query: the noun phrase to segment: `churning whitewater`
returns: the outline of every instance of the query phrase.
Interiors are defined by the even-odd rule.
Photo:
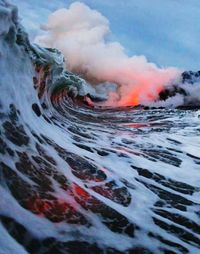
[[[68,63],[58,50],[39,46],[31,43],[19,21],[17,8],[4,1],[0,0],[0,181],[0,254],[48,253],[97,254],[125,254],[198,254],[200,246],[200,158],[199,154],[200,140],[199,96],[200,86],[200,72],[181,72],[173,69],[173,79],[166,80],[166,84],[156,83],[160,86],[156,93],[150,89],[146,94],[144,86],[136,85],[136,91],[145,92],[145,98],[130,102],[131,98],[124,104],[121,99],[124,92],[128,95],[130,88],[126,83],[127,78],[125,69],[120,73],[122,82],[105,76],[99,79],[100,89],[96,83],[98,76],[90,76],[95,69],[89,69],[89,73],[85,73],[81,68],[71,68],[80,74],[80,77],[65,69]],[[108,22],[99,14],[79,3],[71,6],[71,11],[77,8],[82,8],[98,22]],[[114,107],[103,107],[111,104],[106,102],[113,101],[106,87],[110,87],[113,82],[117,87],[113,92],[117,94]],[[155,82],[157,70],[160,81],[163,71],[141,58],[148,70],[153,68]],[[145,68],[138,70],[141,78],[144,73],[145,79],[151,76]],[[133,70],[132,78],[139,82],[135,75]],[[120,51],[126,61],[131,61]],[[90,23],[79,21],[88,27]],[[87,52],[82,59],[89,57]],[[91,63],[96,56],[92,54]],[[124,105],[128,107],[115,107]],[[106,42],[101,42],[107,47]],[[65,40],[71,39],[67,36]],[[132,71],[131,66],[128,71]],[[116,71],[120,68],[119,64]]]

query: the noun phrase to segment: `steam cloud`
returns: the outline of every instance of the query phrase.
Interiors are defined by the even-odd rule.
[[[154,64],[148,62],[144,56],[135,56],[131,57],[127,56],[124,49],[120,43],[116,42],[111,42],[106,40],[107,36],[110,32],[109,21],[97,11],[91,9],[83,3],[76,2],[70,5],[68,9],[60,9],[53,13],[49,16],[47,24],[41,27],[46,33],[36,38],[36,43],[43,46],[57,48],[63,53],[66,58],[66,68],[81,75],[93,84],[98,84],[106,82],[114,83],[118,85],[117,92],[110,92],[107,105],[125,106],[130,105],[144,104],[157,98],[159,92],[173,80],[179,78],[180,71],[174,68],[159,68]]]

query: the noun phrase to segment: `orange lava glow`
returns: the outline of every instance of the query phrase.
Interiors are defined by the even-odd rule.
[[[132,89],[128,94],[123,97],[120,103],[120,106],[136,106],[142,103],[142,101],[152,101],[156,99],[157,99],[158,95],[162,89],[162,87],[161,86],[157,87],[156,86],[152,92],[151,89],[148,85],[142,85],[144,86],[139,86],[132,88]]]
[[[159,97],[159,93],[163,90],[169,85],[173,83],[175,80],[179,78],[179,71],[175,69],[171,68],[167,69],[159,69],[154,66],[151,66],[130,68],[130,66],[126,65],[122,69],[118,71],[118,76],[116,76],[111,72],[110,76],[110,82],[113,83],[118,84],[117,92],[111,91],[109,94],[109,98],[105,105],[106,106],[116,107],[121,106],[128,106],[147,105],[152,102],[156,101]],[[116,79],[111,79],[114,75]]]

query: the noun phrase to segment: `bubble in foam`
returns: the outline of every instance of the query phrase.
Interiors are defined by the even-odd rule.
[[[173,80],[177,79],[180,75],[180,70],[173,68],[158,68],[154,63],[149,63],[144,56],[135,56],[131,57],[127,56],[123,47],[120,43],[105,40],[110,32],[109,21],[99,12],[90,8],[86,5],[79,2],[75,2],[68,7],[56,11],[49,16],[47,24],[40,27],[47,32],[43,35],[36,38],[36,42],[43,46],[58,48],[66,58],[66,68],[81,75],[92,84],[96,84],[106,82],[116,83],[119,87],[115,92],[111,91],[107,103],[108,106],[123,106],[143,104],[150,101],[157,99],[159,92]]]

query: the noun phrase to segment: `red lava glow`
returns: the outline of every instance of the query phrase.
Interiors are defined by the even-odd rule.
[[[140,99],[140,95],[142,94],[141,87],[140,89],[136,89],[132,91],[131,90],[129,95],[124,97],[120,103],[120,106],[138,106],[140,104],[141,100]],[[149,93],[149,94],[146,95],[146,99],[149,101],[152,101],[156,99],[157,97],[158,96],[153,96],[155,95]],[[159,95],[159,92],[158,93]]]
[[[106,106],[116,107],[121,106],[128,106],[147,105],[152,102],[157,100],[159,97],[159,93],[167,86],[171,84],[179,78],[179,71],[175,69],[171,68],[165,69],[161,69],[154,67],[148,67],[146,70],[143,66],[143,69],[133,69],[128,66],[123,68],[119,71],[120,75],[118,73],[118,78],[111,80],[111,79],[114,74],[110,74],[110,82],[113,83],[118,84],[118,88],[116,92],[109,93],[109,98],[105,105]]]
[[[38,196],[34,196],[29,199],[26,205],[29,210],[36,214],[44,215],[48,212],[52,210],[55,210],[58,215],[64,213],[69,207],[69,206],[65,201],[60,199],[54,200],[48,201],[50,200],[42,199],[42,198]]]
[[[123,96],[119,102],[119,106],[138,106],[138,105],[143,103],[144,102],[149,102],[153,101],[157,99],[159,94],[162,90],[164,86],[162,85],[150,85],[150,83],[149,82],[136,86],[131,86],[126,90],[128,90],[126,94],[123,93]]]
[[[41,199],[39,196],[36,196],[32,197],[28,200],[26,205],[28,209],[34,213],[39,214],[43,214],[47,211],[52,208],[52,203],[49,201]]]
[[[75,185],[74,188],[75,192],[79,198],[81,198],[85,200],[86,201],[90,199],[90,196],[84,189],[77,185]]]

